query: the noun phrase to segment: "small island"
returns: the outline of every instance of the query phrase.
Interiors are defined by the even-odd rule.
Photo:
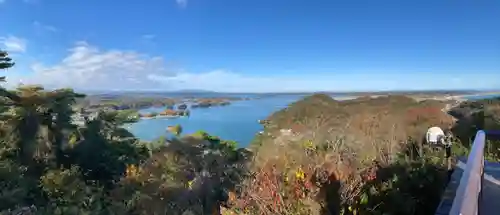
[[[224,98],[204,98],[202,99],[197,99],[195,100],[195,104],[191,105],[191,108],[206,108],[218,106],[226,106],[231,104],[230,101],[230,99]]]
[[[179,104],[177,108],[180,110],[184,110],[187,109],[187,105],[185,104],[180,104],[180,106]]]
[[[190,111],[188,110],[175,110],[167,108],[163,111],[159,113],[154,112],[142,114],[138,115],[143,119],[164,118],[177,118],[183,116],[188,116],[190,115]]]

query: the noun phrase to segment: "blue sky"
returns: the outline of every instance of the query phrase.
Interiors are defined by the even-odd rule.
[[[0,48],[7,49],[18,64],[7,72],[8,85],[39,83],[49,87],[71,87],[84,90],[161,90],[198,89],[233,92],[407,90],[430,89],[500,89],[500,1],[494,0],[473,1],[467,0],[425,0],[413,1],[391,0],[342,1],[338,0],[167,0],[131,1],[91,0],[77,1],[30,0],[0,0]]]

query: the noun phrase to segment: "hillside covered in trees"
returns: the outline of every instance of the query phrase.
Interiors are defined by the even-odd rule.
[[[433,214],[440,201],[441,194],[448,182],[455,160],[452,158],[450,168],[442,150],[434,150],[423,144],[426,131],[429,127],[436,126],[451,130],[455,137],[453,141],[452,156],[466,156],[476,132],[481,129],[490,130],[500,130],[500,99],[468,101],[448,111],[445,107],[447,102],[434,100],[417,101],[409,97],[397,95],[384,96],[375,98],[365,97],[344,101],[337,101],[325,94],[316,94],[293,103],[286,108],[270,116],[265,122],[265,131],[253,142],[254,161],[249,169],[256,174],[244,182],[243,194],[236,204],[240,208],[252,208],[256,214],[298,214]],[[489,137],[485,156],[490,160],[500,161],[498,138]]]
[[[238,214],[242,215],[301,214],[350,214],[354,215],[411,214],[433,214],[448,179],[448,172],[441,151],[432,150],[421,144],[423,136],[430,126],[451,127],[458,138],[453,150],[458,153],[466,153],[469,139],[476,129],[499,125],[496,102],[482,102],[465,103],[451,111],[458,121],[444,111],[444,101],[417,101],[411,98],[397,95],[374,98],[364,97],[347,101],[337,101],[324,94],[311,95],[270,116],[265,122],[265,131],[257,135],[250,149],[240,149],[234,141],[227,141],[203,132],[183,135],[181,126],[168,127],[174,138],[163,138],[150,142],[140,141],[121,126],[125,123],[114,110],[100,111],[95,118],[87,119],[82,126],[75,126],[70,119],[74,112],[73,106],[85,96],[70,89],[46,90],[39,86],[22,86],[14,90],[1,89],[0,150],[0,214],[138,214]],[[0,52],[0,68],[5,69],[15,65],[5,52]],[[498,150],[490,149],[488,156],[496,160]]]
[[[495,98],[485,99],[474,101],[470,101],[464,102],[449,111],[457,120],[453,127],[453,132],[464,146],[465,148],[469,148],[470,144],[478,130],[484,130],[499,133],[500,129],[500,97]],[[496,161],[496,162],[500,161],[500,135],[487,135],[487,141],[485,151],[486,160]]]
[[[40,86],[21,86],[15,90],[0,89],[1,94],[0,149],[0,214],[124,214],[182,214],[188,212],[192,214],[210,214],[219,209],[220,202],[227,199],[227,190],[231,190],[245,174],[245,159],[249,158],[249,151],[236,148],[234,142],[221,140],[202,132],[186,137],[181,137],[180,132],[175,133],[179,136],[171,140],[159,140],[154,143],[141,142],[122,127],[124,121],[119,118],[117,113],[112,111],[100,111],[96,118],[86,119],[84,126],[77,126],[71,123],[71,115],[75,113],[72,107],[78,99],[84,97],[70,89],[45,90]],[[15,65],[5,52],[0,52],[0,65],[3,70]]]
[[[249,206],[257,211],[268,211],[264,214],[432,214],[439,203],[440,193],[445,187],[448,179],[448,172],[442,154],[423,147],[423,154],[419,154],[422,139],[427,129],[432,126],[450,127],[453,123],[453,118],[441,110],[444,106],[443,102],[435,101],[418,102],[406,96],[387,96],[375,98],[366,97],[345,101],[337,101],[326,95],[316,94],[305,98],[274,114],[267,119],[265,131],[254,143],[253,150],[256,156],[250,170],[257,175],[246,181],[245,196],[239,200],[237,204]],[[291,180],[296,174],[305,176],[299,180]]]

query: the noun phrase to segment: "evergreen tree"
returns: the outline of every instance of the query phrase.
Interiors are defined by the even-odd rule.
[[[11,68],[15,64],[12,60],[12,59],[8,57],[8,53],[4,51],[0,50],[0,69],[6,69]],[[1,76],[0,79],[0,81],[5,81],[5,76]]]

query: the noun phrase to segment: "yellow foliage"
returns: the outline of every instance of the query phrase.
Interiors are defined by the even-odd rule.
[[[300,181],[304,181],[305,179],[305,173],[300,166],[295,173],[296,177],[296,179]]]
[[[136,165],[132,164],[128,164],[130,165],[127,165],[126,172],[126,176],[132,178],[133,178],[137,177],[139,173],[139,169]]]
[[[72,146],[75,144],[76,144],[76,143],[78,139],[76,135],[72,134],[70,137],[69,141],[69,145]]]
[[[316,147],[315,146],[312,140],[308,140],[304,142],[304,147],[307,149],[315,150]]]
[[[187,183],[187,187],[188,189],[192,189],[193,183],[195,180],[194,178],[193,180],[189,180]]]

